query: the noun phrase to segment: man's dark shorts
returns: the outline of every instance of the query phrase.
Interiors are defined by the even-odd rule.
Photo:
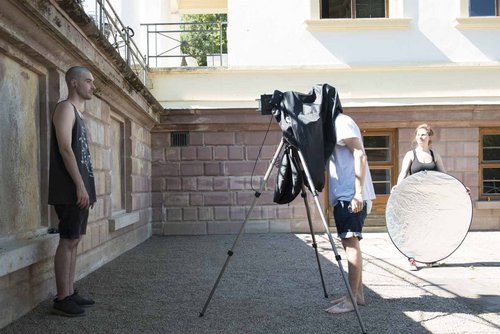
[[[348,239],[346,238],[357,237],[360,241],[362,238],[362,229],[364,225],[364,221],[367,215],[367,206],[365,201],[363,209],[357,213],[352,213],[349,208],[350,202],[348,201],[339,201],[334,208],[334,218],[337,230],[338,237],[342,239]]]
[[[59,220],[58,231],[59,229],[60,238],[65,239],[79,239],[82,235],[86,234],[86,230],[89,212],[89,209],[81,209],[75,205],[55,205],[55,210],[58,216]]]

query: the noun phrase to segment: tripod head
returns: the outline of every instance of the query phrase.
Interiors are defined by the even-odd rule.
[[[274,108],[278,107],[280,103],[283,98],[283,94],[281,91],[275,90],[273,94],[262,94],[260,99],[258,99],[259,103],[259,107],[257,111],[261,112],[261,115],[271,115]]]

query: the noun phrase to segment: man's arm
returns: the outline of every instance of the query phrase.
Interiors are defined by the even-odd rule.
[[[76,159],[71,146],[72,142],[72,129],[75,121],[75,117],[72,105],[67,102],[62,102],[57,106],[53,116],[53,122],[55,130],[59,149],[66,169],[70,175],[76,187],[77,197],[76,205],[82,209],[87,209],[89,206],[89,197],[77,165]]]
[[[346,145],[352,153],[354,157],[355,186],[355,194],[351,202],[351,208],[354,213],[360,212],[363,208],[363,191],[366,172],[366,164],[367,158],[365,153],[361,142],[359,138],[355,137],[349,138],[343,140]]]

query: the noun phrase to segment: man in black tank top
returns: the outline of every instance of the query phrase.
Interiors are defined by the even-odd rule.
[[[87,68],[78,66],[69,69],[66,74],[66,83],[68,87],[68,99],[57,104],[52,117],[52,128],[49,177],[49,204],[54,205],[59,221],[58,227],[60,238],[54,259],[54,265],[57,293],[53,306],[56,313],[68,316],[80,316],[85,314],[83,307],[92,306],[95,301],[81,297],[74,288],[74,283],[77,248],[82,236],[86,233],[86,229],[89,210],[96,201],[95,185],[91,158],[88,145],[86,128],[79,110],[83,110],[85,101],[91,99],[95,89],[93,76]]]

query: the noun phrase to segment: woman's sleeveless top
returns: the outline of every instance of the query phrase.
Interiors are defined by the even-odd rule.
[[[435,161],[434,155],[431,149],[430,153],[432,157],[432,162],[428,163],[423,163],[418,160],[415,149],[413,151],[414,157],[412,162],[410,166],[410,175],[411,175],[424,170],[431,170],[438,171]]]
[[[65,167],[63,159],[59,150],[55,129],[52,123],[51,149],[50,154],[49,185],[49,194],[48,203],[53,205],[58,204],[76,204],[77,200],[76,189],[74,182]],[[90,203],[96,202],[96,195],[95,186],[92,163],[87,139],[86,128],[84,122],[74,105],[75,122],[72,129],[72,138],[71,147],[76,159],[77,164],[88,194]]]

